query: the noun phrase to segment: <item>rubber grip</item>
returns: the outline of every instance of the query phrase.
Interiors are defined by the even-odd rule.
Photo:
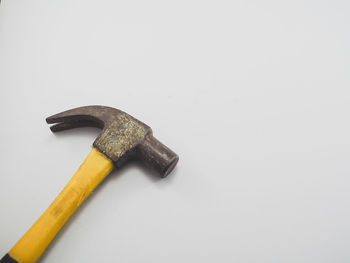
[[[11,255],[7,254],[0,260],[0,263],[19,263],[11,257],[9,256]]]

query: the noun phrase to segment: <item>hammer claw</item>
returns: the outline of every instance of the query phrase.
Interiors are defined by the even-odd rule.
[[[98,127],[98,124],[97,126],[96,122],[89,120],[74,120],[76,121],[71,121],[59,122],[50,127],[51,131],[53,132],[57,132],[71,129],[75,128],[86,127]]]
[[[53,128],[53,131],[59,131],[68,129],[72,128],[88,126],[91,127],[97,127],[103,129],[106,124],[115,119],[116,115],[125,114],[123,112],[113,108],[102,106],[93,105],[95,106],[88,106],[80,107],[62,112],[51,116],[46,119],[47,124],[62,123],[69,123],[61,127]]]
[[[81,127],[97,127],[102,129],[105,125],[103,120],[94,115],[89,111],[89,107],[82,107],[70,110],[59,113],[46,118],[46,122],[49,124],[57,124],[50,127],[51,131],[55,132]],[[89,106],[92,107],[98,107],[96,106]]]

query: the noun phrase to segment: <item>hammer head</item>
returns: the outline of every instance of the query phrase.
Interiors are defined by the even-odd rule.
[[[48,124],[55,124],[49,128],[54,132],[81,127],[97,127],[102,129],[101,133],[92,145],[109,158],[117,168],[130,159],[135,158],[141,160],[148,166],[152,168],[159,173],[161,177],[165,177],[171,172],[178,162],[178,155],[153,137],[152,131],[150,127],[122,111],[110,107],[100,106],[86,106],[73,109],[48,117],[46,120]]]

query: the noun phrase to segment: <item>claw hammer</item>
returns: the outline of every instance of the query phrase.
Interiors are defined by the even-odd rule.
[[[113,108],[102,106],[85,106],[65,111],[47,118],[46,120],[48,124],[56,124],[49,128],[54,132],[80,127],[97,127],[102,129],[102,131],[93,144],[92,149],[80,167],[61,192],[47,209],[41,216],[15,245],[0,261],[0,263],[32,263],[37,261],[62,227],[87,197],[111,171],[114,167],[117,168],[124,164],[127,160],[134,159],[138,159],[155,170],[162,177],[166,177],[173,169],[176,165],[179,159],[177,155],[163,144],[153,137],[151,128],[143,123],[122,111]]]

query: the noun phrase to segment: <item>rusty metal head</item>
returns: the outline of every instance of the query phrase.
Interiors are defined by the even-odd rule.
[[[143,161],[146,165],[151,167],[159,173],[162,177],[166,177],[173,169],[176,165],[178,160],[178,156],[166,146],[153,137],[151,128],[148,126],[122,111],[110,107],[100,106],[86,106],[73,109],[48,117],[46,120],[48,124],[55,124],[49,128],[54,132],[81,127],[97,127],[103,130],[92,145],[114,162],[115,167],[121,166],[124,162],[131,158],[136,158]]]

